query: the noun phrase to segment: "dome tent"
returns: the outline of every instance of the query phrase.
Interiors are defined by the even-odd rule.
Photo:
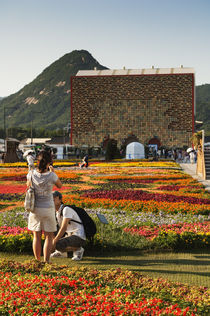
[[[145,154],[144,145],[140,143],[136,142],[131,142],[133,143],[128,144],[126,148],[126,159],[143,159],[145,158]]]

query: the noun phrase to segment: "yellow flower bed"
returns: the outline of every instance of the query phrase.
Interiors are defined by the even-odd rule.
[[[13,168],[18,167],[27,167],[27,162],[16,162],[14,163],[0,163],[0,167],[6,168],[13,167]]]
[[[149,167],[153,168],[162,167],[167,167],[180,168],[180,167],[177,163],[168,161],[164,162],[160,161],[156,162],[132,161],[134,162],[109,162],[93,163],[95,162],[90,163],[90,166],[93,167]]]
[[[62,166],[71,166],[75,165],[75,162],[53,162],[53,166],[57,167]]]
[[[0,167],[5,168],[21,168],[19,167],[23,168],[28,166],[27,163],[28,162],[17,162],[13,163],[0,163]],[[75,162],[62,162],[58,161],[60,162],[53,162],[53,166],[58,167],[65,166],[63,167],[71,166],[75,165]],[[35,164],[36,166],[36,161]]]
[[[128,161],[126,162],[114,161],[112,162],[91,162],[90,165],[92,167],[147,167],[154,168],[163,167],[167,167],[180,168],[179,165],[174,162],[168,161],[159,161],[155,162],[143,161],[131,161],[133,162]],[[0,167],[4,168],[27,167],[27,162],[17,162],[13,163],[0,163]],[[74,161],[56,161],[52,164],[56,167],[67,166],[72,166],[76,164],[76,162]]]

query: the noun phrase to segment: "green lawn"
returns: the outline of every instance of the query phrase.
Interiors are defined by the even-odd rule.
[[[144,274],[148,274],[149,276],[157,278],[161,277],[172,281],[184,283],[191,285],[205,286],[210,287],[210,252],[194,252],[196,251],[188,253],[163,253],[151,254],[135,252],[130,252],[126,255],[118,253],[108,255],[104,254],[93,257],[86,254],[81,262],[75,262],[71,261],[71,258],[52,258],[52,263],[61,264],[65,264],[69,266],[74,266],[76,265],[89,267],[95,269],[108,269],[120,267],[123,269],[133,270],[138,271]],[[22,261],[33,259],[32,255],[9,254],[0,252],[0,258],[6,258],[11,260]]]

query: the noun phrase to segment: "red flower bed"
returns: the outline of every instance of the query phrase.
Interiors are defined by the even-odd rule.
[[[184,308],[179,308],[178,304],[173,305],[159,298],[146,298],[142,296],[137,299],[135,297],[135,292],[122,288],[115,288],[111,290],[108,289],[104,291],[102,287],[96,285],[94,281],[88,280],[81,278],[77,280],[71,280],[65,276],[54,277],[46,276],[36,276],[28,275],[25,277],[19,275],[17,278],[10,273],[1,272],[0,276],[1,288],[5,289],[0,293],[0,310],[4,313],[10,315],[55,315],[59,316],[66,315],[82,315],[86,316],[91,315],[177,315],[188,315],[189,307]],[[191,315],[195,315],[193,312]]]
[[[0,229],[0,235],[17,235],[27,232],[31,232],[27,229],[29,228],[22,228],[18,226],[12,227],[5,226],[1,226]]]
[[[199,223],[182,223],[165,225],[157,226],[153,226],[153,227],[145,225],[140,227],[137,227],[137,226],[125,228],[124,231],[133,234],[135,234],[146,237],[148,239],[153,239],[153,238],[158,236],[160,232],[168,232],[166,233],[173,232],[179,234],[181,234],[187,232],[191,232],[201,234],[206,234],[209,232],[210,228],[210,223],[206,221],[207,222]]]
[[[201,189],[201,186],[185,186],[173,185],[163,186],[165,185],[161,186],[155,189],[158,190],[173,191],[179,191],[179,190],[184,188],[185,189]]]
[[[153,182],[158,181],[154,179],[120,179],[118,180],[111,180],[112,182],[123,183],[155,183]],[[158,180],[159,181],[159,178]]]
[[[210,204],[210,200],[208,199],[202,199],[193,197],[177,196],[172,195],[168,194],[152,193],[148,193],[144,191],[140,190],[111,190],[109,191],[89,191],[83,192],[83,196],[91,198],[101,199],[122,200],[132,200],[136,201],[145,200],[145,201],[152,200],[164,202],[185,202],[193,204]]]
[[[10,176],[1,179],[1,181],[26,181],[27,180],[26,175],[19,175],[21,176],[16,176],[8,177]]]
[[[160,229],[159,227],[155,226],[153,227],[145,225],[146,226],[138,227],[134,227],[124,228],[124,231],[131,234],[142,236],[150,240],[151,239],[158,236]]]
[[[25,183],[24,185],[14,185],[0,184],[0,192],[5,194],[6,192],[6,194],[9,193],[22,193],[26,192],[27,185],[26,187]]]
[[[0,184],[0,193],[4,194],[11,193],[11,194],[14,193],[25,193],[27,188],[26,184],[22,185],[14,185]],[[63,191],[61,190],[70,190],[70,187],[66,186],[64,186],[59,190]],[[53,190],[55,190],[58,188],[54,187]]]
[[[155,189],[158,190],[173,191],[178,191],[182,188],[184,187],[182,186],[170,185],[166,186],[162,185],[164,186],[161,186]]]

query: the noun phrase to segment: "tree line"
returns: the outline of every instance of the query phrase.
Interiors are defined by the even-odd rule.
[[[53,129],[53,130],[43,128],[45,127],[37,128],[33,128],[32,133],[31,132],[31,128],[13,127],[6,129],[6,137],[13,138],[17,138],[15,139],[21,140],[26,138],[30,138],[31,136],[34,138],[50,138],[58,136],[67,136],[67,132],[62,128]],[[4,139],[5,132],[3,128],[0,128],[0,138]]]

